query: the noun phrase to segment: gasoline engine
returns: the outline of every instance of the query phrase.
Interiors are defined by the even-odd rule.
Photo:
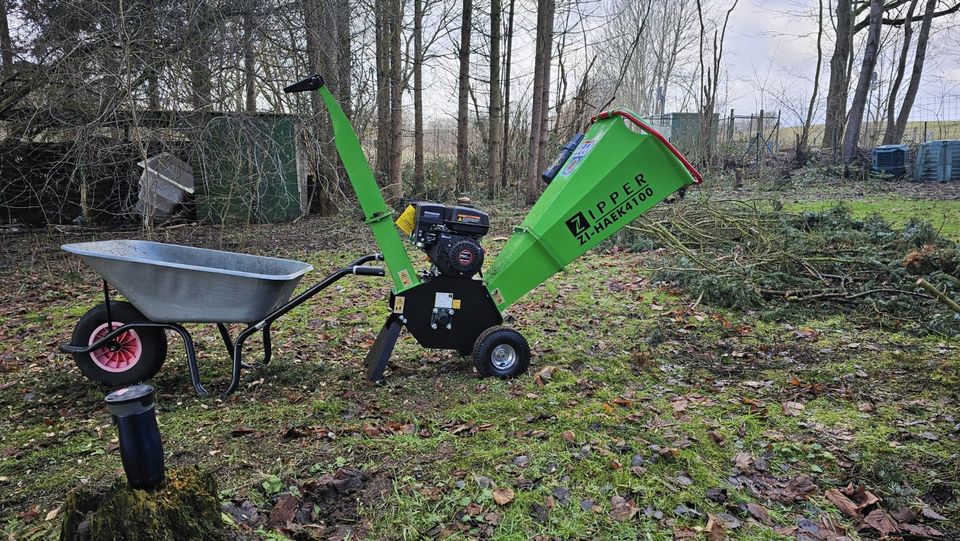
[[[482,268],[485,252],[480,243],[480,239],[488,232],[490,225],[488,214],[471,207],[445,205],[427,202],[418,202],[413,204],[415,215],[411,238],[414,244],[425,252],[439,274],[453,277],[470,278],[477,274]]]

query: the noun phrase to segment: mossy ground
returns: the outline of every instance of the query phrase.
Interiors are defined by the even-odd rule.
[[[814,311],[802,325],[760,321],[756,314],[718,310],[649,282],[643,271],[657,254],[611,251],[584,256],[511,309],[513,325],[527,336],[535,357],[529,374],[510,381],[478,378],[468,360],[453,353],[420,349],[408,335],[400,339],[386,386],[371,386],[362,379],[362,360],[386,314],[387,283],[372,277],[346,280],[275,324],[273,363],[246,373],[239,392],[226,400],[193,396],[181,347],[172,336],[168,362],[152,383],[158,387],[158,412],[169,466],[198,464],[216,476],[223,502],[249,502],[266,514],[280,493],[300,494],[324,475],[352,466],[368,473],[372,480],[342,508],[313,518],[317,532],[349,531],[363,538],[488,538],[671,539],[676,535],[702,535],[710,515],[726,514],[742,524],[726,532],[737,539],[779,539],[801,520],[827,517],[852,537],[869,537],[822,496],[828,488],[862,483],[883,499],[885,509],[930,507],[948,518],[933,525],[945,532],[960,529],[960,345],[931,337],[921,338],[852,325],[841,316],[821,317]],[[60,518],[49,517],[72,487],[108,487],[122,472],[110,420],[101,404],[104,390],[82,379],[71,358],[55,351],[79,316],[98,300],[99,286],[94,273],[56,251],[57,243],[81,239],[17,238],[20,248],[0,284],[0,530],[15,539],[54,537]],[[236,234],[205,228],[161,239],[305,259],[317,267],[305,284],[373,247],[361,224],[351,220],[312,218],[290,226],[252,226]],[[192,324],[205,380],[213,390],[226,384],[229,368],[215,329]],[[750,487],[760,477],[787,481],[810,475],[817,489],[808,499],[784,500]],[[251,531],[235,528],[238,537],[282,538],[262,523]],[[494,492],[508,487],[515,497],[503,506],[495,503]],[[742,471],[743,456],[763,462],[763,468]],[[499,215],[504,232],[519,213]],[[502,244],[493,233],[487,244],[494,253]],[[770,517],[764,520],[749,503],[762,505]],[[804,404],[801,410],[783,408],[786,402]]]

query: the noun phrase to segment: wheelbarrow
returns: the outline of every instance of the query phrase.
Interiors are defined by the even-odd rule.
[[[221,396],[230,395],[238,387],[244,362],[242,357],[245,340],[259,331],[263,338],[263,364],[269,363],[271,356],[271,325],[277,319],[314,296],[345,276],[385,276],[384,268],[365,265],[383,259],[380,254],[367,255],[336,271],[294,298],[290,298],[303,276],[314,268],[310,264],[299,261],[137,240],[113,240],[63,245],[63,249],[78,256],[102,276],[103,302],[88,311],[76,324],[69,344],[60,345],[62,351],[73,355],[78,367],[86,378],[113,386],[124,386],[148,379],[159,371],[167,355],[167,330],[175,331],[184,343],[192,385],[199,395],[209,394],[201,383],[193,338],[183,323],[214,323],[232,360],[231,382]],[[227,327],[228,323],[246,323],[245,327],[234,340]],[[110,286],[125,296],[127,302],[111,301]]]

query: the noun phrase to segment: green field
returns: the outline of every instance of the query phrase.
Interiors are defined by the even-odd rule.
[[[842,204],[850,208],[856,217],[865,217],[871,214],[878,214],[895,226],[903,226],[911,217],[918,217],[928,221],[946,238],[960,241],[960,200],[913,200],[898,198],[867,198],[848,200],[831,199],[816,201],[805,201],[785,204],[785,209],[789,211],[824,210]]]

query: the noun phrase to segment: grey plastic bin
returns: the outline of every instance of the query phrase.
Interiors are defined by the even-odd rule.
[[[63,250],[77,255],[97,272],[150,320],[157,322],[250,323],[258,321],[288,300],[304,274],[313,269],[312,265],[298,261],[138,240],[113,240],[62,245]]]

